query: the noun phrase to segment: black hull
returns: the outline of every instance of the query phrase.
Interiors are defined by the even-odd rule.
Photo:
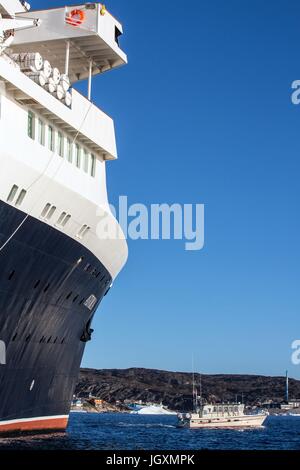
[[[25,429],[63,428],[65,426],[86,342],[90,335],[90,322],[99,304],[109,288],[112,280],[110,274],[94,255],[79,243],[59,231],[36,219],[29,217],[20,229],[0,253],[0,340],[6,344],[6,363],[0,366],[0,431],[4,432]],[[6,203],[0,202],[0,248],[24,219],[25,214]],[[96,305],[84,305],[91,295],[95,296]]]

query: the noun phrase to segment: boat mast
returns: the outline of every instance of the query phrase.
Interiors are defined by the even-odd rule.
[[[202,374],[200,374],[200,377],[199,390],[200,406],[202,409]]]
[[[194,353],[192,356],[192,386],[193,404],[193,411],[196,412],[196,405],[197,405],[195,397],[195,380],[194,363]]]

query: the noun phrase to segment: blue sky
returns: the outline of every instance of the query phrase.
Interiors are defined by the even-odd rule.
[[[205,248],[198,252],[186,252],[182,241],[129,241],[129,261],[110,293],[105,299],[94,321],[94,340],[87,346],[83,366],[99,368],[149,367],[173,370],[190,370],[193,353],[197,369],[205,373],[255,373],[282,375],[287,367],[293,377],[300,378],[300,366],[292,366],[290,344],[300,337],[300,306],[299,291],[300,269],[299,231],[300,173],[300,107],[291,104],[291,82],[300,78],[300,7],[296,0],[198,0],[151,2],[136,0],[107,0],[106,7],[123,23],[124,33],[121,43],[129,58],[130,65],[95,78],[93,100],[115,119],[120,160],[107,164],[110,201],[116,203],[119,195],[128,195],[129,203],[204,203],[206,208],[205,227]],[[32,0],[32,8],[62,5],[61,1]]]

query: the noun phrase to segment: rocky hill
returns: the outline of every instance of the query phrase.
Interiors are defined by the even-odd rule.
[[[76,394],[81,397],[88,397],[90,393],[112,404],[119,400],[125,400],[162,403],[171,409],[178,410],[190,410],[192,406],[192,373],[171,372],[156,370],[131,368],[124,370],[113,369],[107,370],[82,369],[76,389]],[[205,399],[225,402],[237,400],[242,402],[242,394],[245,403],[251,405],[264,402],[267,400],[284,401],[285,385],[285,377],[272,377],[249,375],[202,375],[202,394]],[[300,381],[290,378],[289,387],[291,398],[300,398]],[[200,380],[200,375],[195,373],[195,381],[199,386]]]

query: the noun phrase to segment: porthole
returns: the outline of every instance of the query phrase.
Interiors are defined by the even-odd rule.
[[[14,269],[10,274],[8,278],[9,281],[12,280],[13,276],[14,278],[15,273]]]
[[[35,289],[39,286],[40,282],[40,280],[38,280],[34,286],[34,290]]]
[[[29,390],[32,391],[34,387],[35,383],[35,380],[32,380]]]

